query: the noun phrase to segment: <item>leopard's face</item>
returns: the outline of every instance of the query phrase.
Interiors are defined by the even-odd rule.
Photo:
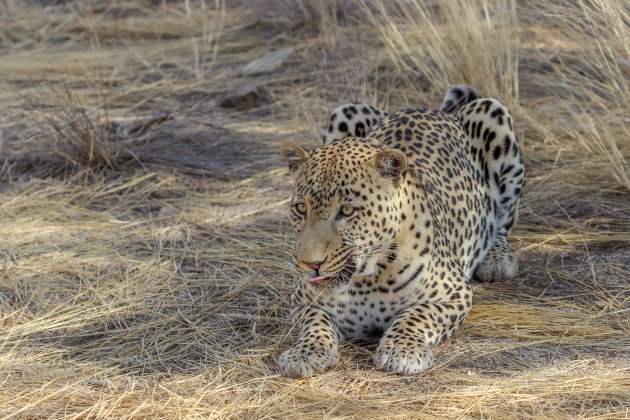
[[[401,152],[384,148],[364,139],[349,138],[308,153],[293,143],[284,146],[283,154],[295,176],[295,190],[291,205],[291,218],[298,234],[294,252],[294,262],[301,278],[313,285],[343,284],[348,282],[355,272],[367,276],[377,273],[377,261],[391,251],[391,246],[397,234],[400,221],[400,204],[399,181],[406,167],[406,160]]]

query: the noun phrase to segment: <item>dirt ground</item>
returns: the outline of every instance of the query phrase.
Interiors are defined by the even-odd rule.
[[[388,1],[94,0],[88,1],[0,0],[0,418],[628,418],[630,407],[630,37],[630,4],[626,1]],[[501,99],[512,111],[528,170],[519,221],[510,240],[519,258],[519,274],[510,282],[474,285],[474,309],[452,338],[434,347],[435,367],[424,373],[408,377],[375,370],[371,359],[377,340],[348,341],[341,346],[341,364],[325,374],[299,381],[281,377],[276,357],[293,343],[296,331],[289,318],[289,298],[295,279],[290,253],[295,236],[287,216],[292,182],[278,154],[282,140],[317,148],[329,112],[343,102],[364,101],[389,110],[412,106],[437,107],[447,85],[470,83],[486,95]]]

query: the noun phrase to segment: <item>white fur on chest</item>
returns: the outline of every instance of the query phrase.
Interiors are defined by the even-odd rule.
[[[333,319],[333,321],[345,339],[354,338],[363,338],[380,334],[390,326],[397,315],[414,304],[414,300],[400,294],[379,291],[377,286],[359,288],[350,284],[336,288],[332,293],[320,296],[319,301],[320,305],[326,309]]]

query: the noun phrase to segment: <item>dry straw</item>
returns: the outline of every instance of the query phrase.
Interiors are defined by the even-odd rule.
[[[0,0],[0,130],[2,141],[0,171],[0,418],[624,418],[629,416],[630,386],[630,235],[629,166],[630,13],[627,1],[405,1],[206,1],[26,2]],[[280,377],[275,359],[295,338],[288,312],[294,273],[290,256],[293,237],[286,209],[292,184],[276,151],[286,138],[315,147],[328,111],[342,103],[359,99],[389,109],[411,106],[436,106],[446,85],[466,82],[504,101],[513,112],[528,171],[520,221],[511,240],[521,262],[518,278],[502,284],[476,285],[473,311],[453,338],[435,347],[436,367],[412,378],[375,371],[370,360],[377,341],[343,343],[340,365],[325,374],[301,381]],[[256,83],[266,91],[266,100],[240,111],[218,107],[225,94],[246,83]],[[252,77],[241,72],[250,61],[289,47],[295,51],[277,71]]]

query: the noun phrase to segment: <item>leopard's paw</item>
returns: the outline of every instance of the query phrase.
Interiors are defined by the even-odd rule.
[[[413,374],[427,370],[433,366],[433,354],[430,348],[419,344],[413,343],[395,344],[393,338],[385,336],[381,341],[374,355],[373,360],[376,367],[392,372],[407,374]]]
[[[283,375],[294,378],[309,377],[315,374],[324,372],[339,363],[339,355],[336,349],[332,349],[319,345],[311,346],[306,343],[301,343],[297,342],[290,349],[283,352],[279,358],[278,362]]]
[[[512,279],[517,273],[518,269],[518,263],[516,257],[505,240],[497,242],[489,251],[485,258],[477,266],[474,274],[475,278],[482,282],[492,282]]]

